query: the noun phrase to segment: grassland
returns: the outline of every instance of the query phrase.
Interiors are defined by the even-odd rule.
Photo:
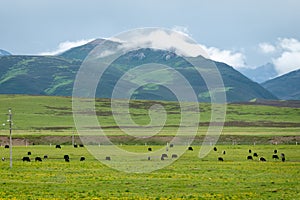
[[[0,162],[0,199],[108,199],[177,199],[181,198],[186,199],[300,199],[300,183],[300,147],[295,145],[259,145],[255,146],[237,145],[222,145],[217,147],[219,152],[212,151],[205,159],[198,159],[199,146],[194,146],[194,151],[189,151],[168,167],[151,173],[139,174],[130,174],[112,169],[99,162],[84,148],[74,148],[70,146],[62,146],[62,149],[56,149],[52,146],[42,146],[14,147],[13,168],[9,170],[9,161]],[[47,154],[49,158],[40,162],[22,162],[21,158],[27,155],[28,150],[32,153],[31,158]],[[253,161],[247,161],[248,148],[266,158],[268,162],[259,162],[256,157]],[[287,158],[286,162],[272,160],[271,156],[275,147],[280,155],[283,151]],[[147,152],[147,146],[122,146],[126,151]],[[9,158],[9,151],[2,147],[0,153],[2,157]],[[63,160],[63,154],[71,155],[69,164]],[[79,162],[80,156],[85,156],[87,161]],[[218,156],[224,157],[224,162],[217,161]],[[152,160],[148,162],[165,162],[158,160]],[[160,146],[152,146],[154,151]],[[226,150],[226,155],[222,155],[222,150]],[[101,150],[102,147],[95,147]]]
[[[300,142],[300,108],[231,104],[227,106],[227,114],[224,128],[217,145],[218,151],[212,151],[204,158],[199,158],[198,153],[210,119],[210,105],[200,103],[200,126],[193,144],[194,151],[188,151],[176,161],[167,167],[150,173],[130,174],[112,169],[95,159],[86,148],[74,148],[71,144],[71,136],[75,133],[75,142],[80,143],[80,139],[76,133],[72,115],[72,99],[68,97],[57,97],[10,95],[0,95],[0,122],[6,123],[7,117],[7,111],[10,106],[13,110],[13,136],[14,140],[13,155],[13,168],[9,169],[9,150],[0,146],[0,156],[6,159],[0,162],[0,199],[168,199],[299,199],[300,189],[300,149],[296,142]],[[158,135],[148,140],[135,140],[126,136],[116,125],[110,112],[110,101],[106,99],[97,99],[96,104],[97,116],[107,136],[117,145],[127,151],[134,152],[147,153],[147,145],[151,145],[154,151],[160,148],[174,136],[180,117],[179,105],[173,102],[131,101],[130,113],[138,125],[149,123],[148,108],[154,103],[158,103],[164,106],[168,114],[166,126]],[[40,162],[22,162],[22,157],[27,155],[28,151],[32,152],[31,159],[48,154],[49,158]],[[248,148],[266,158],[268,162],[260,162],[257,157],[252,161],[247,161]],[[0,128],[0,144],[7,144],[8,129],[7,125]],[[286,155],[286,162],[271,159],[274,148]],[[95,145],[85,146],[91,148],[96,148],[103,152],[105,145]],[[165,161],[156,158],[148,161],[153,164]],[[65,162],[63,158],[65,154],[70,155],[70,162]],[[55,149],[54,144],[63,144],[62,149]],[[224,157],[224,163],[217,160],[218,156]],[[82,155],[87,159],[82,162],[78,160]],[[222,154],[222,150],[226,150],[226,155]],[[46,145],[32,145],[37,144],[48,144]]]
[[[57,135],[59,131],[62,135],[69,134],[75,129],[72,112],[72,99],[69,97],[30,96],[14,95],[0,95],[0,121],[6,122],[7,118],[6,114],[9,107],[13,109],[14,128],[17,134],[32,134],[43,131],[46,135],[51,134]],[[290,135],[300,130],[300,108],[278,107],[274,106],[230,104],[227,109],[224,134],[233,133],[233,134],[246,133],[250,134],[260,132],[260,134],[264,132],[281,132],[279,133]],[[180,108],[177,102],[146,101],[132,101],[130,107],[130,114],[137,124],[145,124],[149,123],[148,111],[149,107],[156,103],[161,104],[166,110],[168,114],[166,125],[166,131],[162,134],[171,134],[167,132],[172,132],[174,127],[178,126],[180,118]],[[114,120],[111,112],[109,99],[97,99],[95,105],[98,118],[102,127],[118,135],[120,134]],[[202,103],[199,104],[200,112],[200,125],[199,134],[204,133],[210,121],[211,113],[211,109],[210,104]],[[0,131],[7,130],[7,127],[1,126]]]

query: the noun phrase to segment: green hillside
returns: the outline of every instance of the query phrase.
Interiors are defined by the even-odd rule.
[[[300,70],[297,70],[281,76],[265,82],[261,85],[267,89],[279,98],[281,99],[288,100],[300,100]]]
[[[8,56],[0,57],[0,94],[20,94],[43,95],[71,96],[75,77],[81,65],[82,61],[91,50],[103,40],[97,40],[88,44],[74,48],[65,52],[59,56]],[[198,101],[203,102],[210,102],[210,97],[206,85],[203,79],[191,65],[182,58],[170,52],[148,49],[140,49],[140,50],[129,52],[112,63],[102,78],[97,89],[96,96],[102,98],[110,98],[115,85],[122,75],[127,71],[143,64],[152,63],[156,63],[168,66],[174,68],[187,79],[198,97]],[[249,101],[256,98],[265,99],[278,99],[258,84],[252,81],[231,67],[223,63],[215,62],[216,65],[223,79],[228,102],[234,102]],[[137,89],[131,99],[166,100],[176,101],[174,94],[167,89],[159,85],[145,85]],[[165,74],[160,77],[171,85],[179,82],[169,74]],[[134,86],[138,83],[131,79],[126,82]],[[109,42],[106,47],[108,48],[119,43]],[[188,88],[180,88],[184,91]],[[198,66],[202,68],[207,66]]]

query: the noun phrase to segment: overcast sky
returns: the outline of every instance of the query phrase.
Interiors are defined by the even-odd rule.
[[[237,68],[244,67],[255,67],[270,62],[275,63],[278,72],[282,73],[300,68],[300,1],[296,0],[198,0],[153,0],[149,1],[135,0],[13,0],[0,0],[0,48],[15,54],[39,54],[43,53],[53,54],[96,38],[107,38],[130,29],[145,27],[163,27],[182,31],[187,33],[200,44],[204,46],[213,59],[226,62]]]

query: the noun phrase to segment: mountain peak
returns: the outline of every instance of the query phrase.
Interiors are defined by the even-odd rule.
[[[12,54],[7,51],[0,49],[0,56],[7,56]]]
[[[274,65],[271,63],[266,63],[266,64],[253,69],[249,68],[243,68],[239,70],[241,73],[248,77],[252,80],[258,83],[262,83],[275,77],[279,75],[275,69]]]

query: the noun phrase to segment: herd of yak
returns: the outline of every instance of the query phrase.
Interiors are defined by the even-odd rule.
[[[278,152],[275,148],[274,153],[272,156],[272,159],[277,160],[281,159],[282,162],[285,162],[286,158],[285,159],[285,154],[283,153],[280,154],[280,158],[278,155]],[[248,151],[249,155],[245,158],[248,160],[253,160],[255,156],[256,157],[258,158],[259,156],[256,152],[252,152],[252,151],[250,148]],[[31,160],[29,156],[31,155],[31,152],[27,152],[27,156],[24,156],[22,159],[23,161],[30,162]],[[48,155],[44,155],[43,158],[43,159],[40,157],[35,157],[34,161],[40,162],[44,159],[48,159]],[[69,155],[64,155],[63,158],[67,163],[68,161],[69,163],[70,159]],[[165,153],[161,155],[161,160],[168,158],[168,155]],[[266,162],[266,158],[260,156],[259,161]],[[85,146],[81,144],[79,145],[76,144],[75,143],[74,148],[83,147]],[[175,159],[179,157],[175,154],[172,154],[171,158]],[[111,157],[110,156],[106,156],[105,160],[111,161]],[[79,160],[81,161],[85,161],[85,157],[83,156],[81,156]],[[218,156],[218,161],[224,161],[224,158],[220,156],[219,158]],[[188,149],[189,151],[193,151],[193,147],[189,146]],[[56,145],[55,148],[60,149],[61,147],[60,145]],[[216,147],[215,147],[212,149],[216,152],[218,151]],[[152,151],[152,148],[150,147],[149,146],[148,151]],[[226,153],[225,149],[222,153],[224,156]],[[5,145],[4,148],[9,148],[9,145]],[[148,160],[151,160],[151,158],[149,155]],[[5,159],[3,156],[2,161],[5,161]],[[173,145],[174,144],[170,144],[171,149]]]

